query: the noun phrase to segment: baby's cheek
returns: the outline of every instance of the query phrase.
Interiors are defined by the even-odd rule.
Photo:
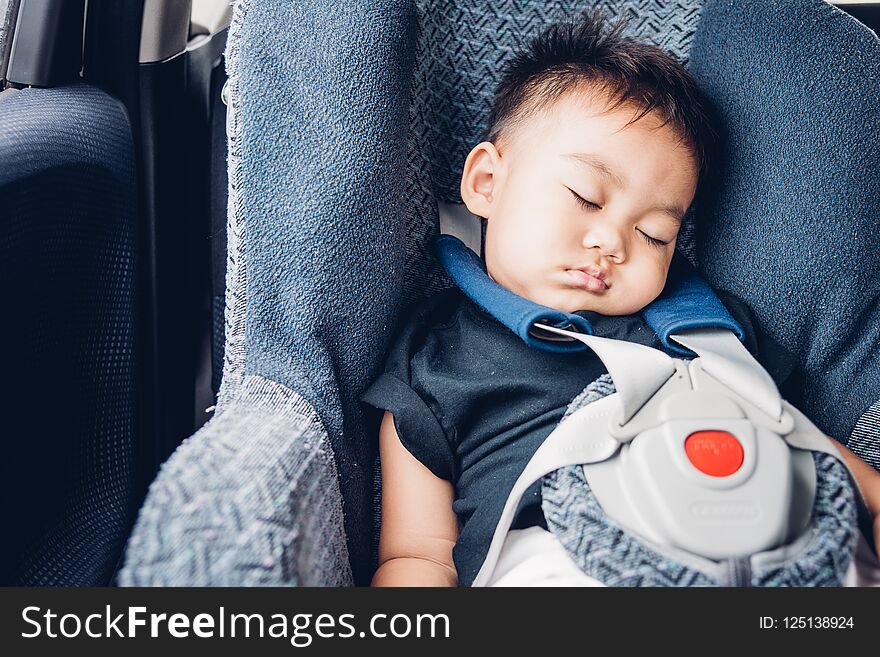
[[[620,303],[630,309],[628,314],[638,312],[644,308],[660,295],[665,285],[666,270],[664,266],[645,267],[641,272],[633,272],[633,275],[616,287],[617,296]]]
[[[653,268],[643,281],[643,288],[646,298],[643,305],[647,305],[660,295],[665,286],[668,269],[666,263],[661,263]]]

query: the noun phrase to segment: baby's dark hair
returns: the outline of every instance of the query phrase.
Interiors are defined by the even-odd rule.
[[[576,20],[553,24],[546,28],[512,58],[505,67],[491,107],[488,123],[486,139],[496,144],[510,135],[523,120],[548,107],[568,93],[588,86],[608,95],[611,110],[626,104],[634,105],[640,111],[627,125],[654,111],[661,117],[664,125],[670,124],[697,159],[701,180],[707,171],[711,152],[717,137],[710,120],[710,108],[685,66],[672,55],[659,47],[621,35],[628,25],[624,19],[611,25],[603,11],[586,11]]]

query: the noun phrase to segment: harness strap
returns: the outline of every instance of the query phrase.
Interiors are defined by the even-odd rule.
[[[687,333],[670,336],[675,340],[695,353],[700,357],[703,370],[747,400],[775,421],[780,421],[782,414],[782,400],[775,382],[739,340],[729,330],[713,328],[691,329]],[[627,423],[635,414],[675,372],[674,360],[663,352],[641,344],[581,334],[550,326],[534,325],[544,331],[567,335],[591,348],[602,361],[613,380],[621,398],[622,418],[619,424]]]
[[[581,342],[594,351],[603,363],[614,381],[620,400],[622,415],[617,421],[620,426],[629,421],[636,413],[669,379],[676,371],[674,359],[661,351],[641,344],[577,333],[555,327],[535,324],[534,328],[549,332],[567,335]]]
[[[452,279],[465,295],[517,335],[529,346],[549,352],[575,352],[584,350],[584,344],[567,333],[554,335],[535,329],[535,325],[549,325],[589,335],[593,334],[593,327],[586,318],[576,313],[565,312],[542,305],[518,295],[492,280],[476,250],[471,250],[455,234],[469,232],[461,229],[457,220],[461,212],[443,211],[441,215],[443,233],[434,242],[439,261]],[[680,356],[691,357],[693,352],[671,340],[672,335],[696,328],[709,326],[733,331],[741,341],[745,338],[744,331],[719,300],[710,287],[678,252],[673,258],[667,285],[662,294],[643,310],[642,316],[667,349]]]
[[[776,384],[767,372],[735,336],[729,331],[722,329],[701,329],[671,336],[676,341],[695,352],[700,357],[702,369],[758,408],[776,422],[782,418],[782,400]]]

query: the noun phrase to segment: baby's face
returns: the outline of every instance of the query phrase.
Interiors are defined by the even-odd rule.
[[[682,217],[694,198],[698,176],[697,161],[669,125],[659,128],[661,120],[651,114],[623,129],[636,110],[628,106],[606,113],[606,103],[594,97],[571,94],[512,129],[510,138],[500,144],[500,150],[487,141],[477,146],[468,157],[462,180],[462,196],[471,212],[487,220],[485,256],[489,276],[502,286],[537,303],[563,311],[590,310],[606,315],[623,315],[638,312],[658,296],[664,287]]]

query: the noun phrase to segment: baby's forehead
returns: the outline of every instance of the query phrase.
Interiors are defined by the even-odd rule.
[[[553,184],[561,180],[564,184],[579,181],[588,185],[581,191],[615,190],[644,204],[653,204],[680,222],[693,200],[700,177],[699,162],[688,142],[659,113],[648,111],[634,104],[617,103],[594,93],[587,95],[562,98],[513,124],[498,149],[502,156],[509,155],[510,166],[522,173]]]
[[[501,141],[510,147],[526,146],[530,149],[546,150],[556,146],[552,138],[567,133],[573,138],[586,131],[596,135],[609,137],[636,126],[644,138],[651,138],[650,133],[657,132],[657,137],[667,139],[673,134],[679,141],[684,139],[657,110],[639,104],[631,99],[621,102],[606,92],[589,85],[584,85],[558,97],[536,103],[525,102],[500,132]]]

